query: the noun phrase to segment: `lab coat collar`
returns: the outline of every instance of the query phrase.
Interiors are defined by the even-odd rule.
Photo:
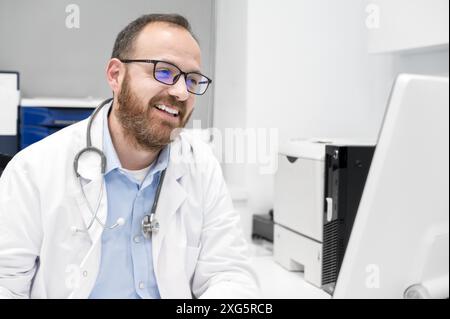
[[[121,168],[121,164],[117,154],[114,147],[111,136],[108,124],[108,116],[112,107],[112,103],[106,107],[102,115],[102,121],[103,127],[102,131],[103,137],[103,141],[102,145],[103,147],[103,151],[106,157],[106,166],[105,177],[110,172],[118,168]]]
[[[97,153],[91,152],[85,152],[79,159],[78,168],[78,172],[82,178],[87,181],[91,181],[103,177],[101,174],[101,165],[100,157]],[[92,146],[98,149],[103,152],[103,118],[105,114],[109,109],[109,108],[106,104],[94,118],[91,129],[91,136]],[[82,148],[86,147],[86,136],[87,132],[82,132],[83,140]]]

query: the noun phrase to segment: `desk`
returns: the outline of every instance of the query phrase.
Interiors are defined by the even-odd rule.
[[[262,298],[267,299],[329,299],[332,297],[321,289],[314,286],[303,279],[303,272],[290,272],[274,261],[271,253],[269,249],[265,249],[259,245],[253,243],[249,245],[252,253],[251,262],[258,276],[260,283],[262,295]]]

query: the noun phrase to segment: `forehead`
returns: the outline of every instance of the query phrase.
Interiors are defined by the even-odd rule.
[[[201,51],[197,42],[188,31],[181,27],[167,23],[157,22],[148,25],[140,32],[134,44],[134,54],[133,58],[142,59],[152,59],[168,61],[178,65],[181,69],[189,71],[194,70],[199,70],[201,65]]]

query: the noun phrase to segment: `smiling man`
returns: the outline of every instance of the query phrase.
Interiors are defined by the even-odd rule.
[[[143,16],[129,24],[118,36],[107,69],[107,80],[114,94],[112,101],[99,109],[92,118],[67,128],[23,150],[9,164],[0,180],[0,297],[17,298],[258,298],[257,280],[249,263],[247,246],[242,234],[239,215],[234,209],[218,163],[208,146],[180,129],[186,125],[193,111],[196,97],[205,93],[211,81],[201,70],[201,51],[186,19],[178,15],[155,14]]]

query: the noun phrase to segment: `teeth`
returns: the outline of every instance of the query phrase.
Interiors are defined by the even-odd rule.
[[[170,114],[175,116],[179,114],[180,113],[176,110],[170,108],[164,105],[160,104],[161,105],[156,105],[156,109],[157,108]]]

